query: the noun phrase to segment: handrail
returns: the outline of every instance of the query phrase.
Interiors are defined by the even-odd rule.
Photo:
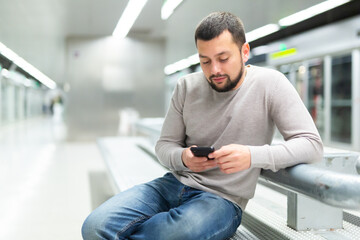
[[[262,170],[261,175],[263,178],[288,189],[305,195],[318,200],[329,205],[336,207],[354,209],[360,209],[360,176],[353,174],[347,174],[335,172],[309,164],[300,164],[295,166],[279,170],[276,173],[269,170]],[[356,157],[358,155],[351,155]],[[359,164],[358,160],[357,164]]]
[[[360,159],[355,153],[339,153],[337,154],[330,154],[324,155],[324,161],[331,160],[335,158],[342,158],[342,161],[350,162],[347,160],[351,159],[352,164],[354,164],[353,174],[340,173],[335,171],[330,170],[325,166],[321,167],[311,164],[301,164],[274,172],[267,170],[261,170],[261,176],[265,179],[288,189],[305,195],[318,200],[329,205],[342,208],[356,209],[360,209],[360,176],[355,173],[360,174]],[[152,138],[158,138],[160,134],[161,124],[161,119],[156,119],[152,122],[150,118],[145,121],[140,121],[136,123],[136,127],[148,130],[147,133],[151,132]]]

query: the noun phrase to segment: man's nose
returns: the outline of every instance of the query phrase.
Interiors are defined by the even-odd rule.
[[[212,63],[211,68],[211,73],[212,75],[216,75],[220,73],[221,71],[221,69],[218,63]]]

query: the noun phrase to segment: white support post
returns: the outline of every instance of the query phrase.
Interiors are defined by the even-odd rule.
[[[330,143],[331,139],[331,81],[332,83],[331,74],[331,57],[329,56],[325,56],[324,61],[324,117],[325,121],[324,132],[324,140],[325,144],[326,144]]]
[[[305,230],[321,230],[338,229],[343,228],[343,209],[333,207],[310,198],[303,195],[292,192],[288,192],[288,200],[287,212],[288,210],[287,222],[288,226],[298,231]]]
[[[303,83],[303,90],[304,88],[303,97],[303,101],[306,107],[308,108],[309,106],[309,93],[308,95],[309,89],[309,72],[308,74],[309,68],[309,61],[306,61],[302,62],[302,64],[305,68],[306,69],[306,73],[304,74]]]
[[[352,51],[352,127],[352,144],[353,148],[359,151],[360,151],[360,123],[359,125],[360,119],[360,49],[356,49]]]
[[[3,106],[4,102],[3,104],[2,93],[2,78],[1,69],[0,72],[0,127],[2,124],[2,117],[3,119],[2,114],[2,110]]]

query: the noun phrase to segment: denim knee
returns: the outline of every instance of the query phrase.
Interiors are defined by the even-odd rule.
[[[88,240],[95,239],[93,228],[93,224],[91,220],[90,216],[86,218],[82,226],[81,230],[82,236],[84,240]]]
[[[96,217],[96,215],[92,213],[86,218],[82,226],[81,232],[84,240],[92,240],[107,239],[109,238],[105,238],[103,228],[103,223],[107,221],[103,220],[100,220],[100,219]]]

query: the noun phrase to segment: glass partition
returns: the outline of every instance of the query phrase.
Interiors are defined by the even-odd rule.
[[[351,55],[347,55],[343,56],[335,57],[332,60],[332,70],[331,93],[331,141],[346,143],[351,143],[351,103],[352,95],[351,86],[352,88],[351,79],[352,74],[351,59]]]
[[[308,78],[308,109],[321,136],[325,135],[324,134],[324,123],[325,125],[324,118],[324,77],[323,79],[324,73],[324,65],[322,59],[317,59],[309,61]]]
[[[292,63],[294,64],[290,64],[282,65],[278,68],[280,72],[282,72],[294,86],[298,93],[301,98],[305,104],[306,105],[307,104],[306,93],[307,84],[306,73],[306,67],[302,64],[304,63]]]

